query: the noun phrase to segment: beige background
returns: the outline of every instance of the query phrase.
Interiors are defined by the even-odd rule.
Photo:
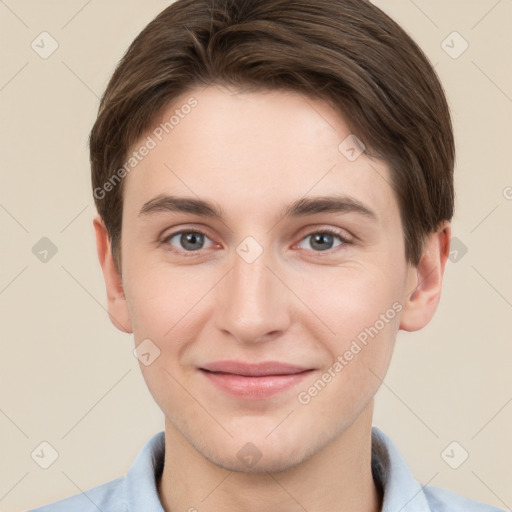
[[[124,474],[142,445],[163,426],[163,416],[146,389],[135,358],[132,338],[115,330],[106,316],[104,287],[96,258],[91,220],[95,214],[90,187],[86,139],[94,120],[99,98],[118,59],[138,32],[170,2],[162,0],[58,1],[0,0],[0,39],[2,58],[0,72],[1,163],[0,216],[1,237],[0,294],[2,340],[0,414],[1,445],[0,511],[21,511],[71,495]],[[458,147],[456,175],[457,196],[454,234],[467,248],[467,253],[448,263],[442,300],[434,321],[420,333],[400,333],[392,366],[377,396],[375,423],[394,439],[418,479],[509,510],[512,505],[512,376],[511,367],[512,269],[512,171],[510,161],[512,109],[511,0],[380,0],[375,2],[405,27],[430,57],[443,81],[452,108]],[[48,31],[60,46],[48,59],[42,59],[30,46],[42,31]],[[470,454],[458,470],[449,467],[440,454],[454,440]],[[40,468],[30,455],[45,440],[58,451],[58,459],[47,469]],[[470,44],[468,50],[454,60],[440,45],[455,30]],[[48,237],[59,250],[46,264],[38,260],[31,249],[43,237]],[[462,39],[447,39],[452,52],[462,49]]]

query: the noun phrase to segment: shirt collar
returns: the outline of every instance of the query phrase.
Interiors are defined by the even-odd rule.
[[[384,491],[382,512],[432,512],[421,484],[415,479],[398,449],[389,436],[376,427],[372,427],[372,470],[375,480],[379,482]]]
[[[165,435],[163,431],[156,434],[146,443],[138,454],[127,474],[125,479],[127,504],[126,509],[127,512],[134,512],[142,510],[150,512],[165,512],[159,499],[157,488],[157,480],[160,476],[163,470],[165,451]]]
[[[384,491],[382,512],[431,512],[421,485],[413,476],[409,468],[392,440],[377,427],[372,427],[372,470],[374,478]],[[158,432],[142,448],[129,470],[125,478],[127,505],[127,512],[142,510],[154,512],[164,512],[157,491],[157,481],[160,477],[163,469],[165,452],[165,437],[164,432]]]

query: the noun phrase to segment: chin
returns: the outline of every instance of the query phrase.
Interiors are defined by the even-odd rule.
[[[289,451],[276,453],[273,451],[270,456],[271,448],[266,448],[257,455],[256,454],[257,462],[253,464],[246,463],[241,460],[238,455],[234,457],[219,453],[203,454],[210,462],[226,470],[239,473],[256,474],[277,473],[288,470],[302,463],[305,459],[304,454],[300,451],[292,449]]]
[[[318,444],[319,439],[316,435],[310,440],[306,431],[303,435],[297,436],[283,430],[280,436],[275,439],[266,438],[260,434],[244,433],[233,438],[215,439],[210,439],[206,437],[198,438],[189,441],[198,453],[213,464],[226,470],[241,473],[253,474],[276,473],[294,468],[307,460],[323,448],[325,443]]]

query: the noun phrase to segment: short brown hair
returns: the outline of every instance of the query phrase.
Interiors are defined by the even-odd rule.
[[[98,116],[90,135],[90,153],[93,190],[97,209],[107,228],[115,259],[120,270],[120,242],[122,222],[122,180],[117,187],[111,180],[121,168],[132,145],[149,130],[169,103],[196,86],[219,84],[247,90],[285,90],[324,100],[344,116],[352,132],[365,144],[368,155],[383,159],[390,165],[393,187],[399,204],[404,231],[407,260],[416,265],[421,258],[425,235],[437,230],[442,221],[452,219],[454,198],[453,175],[455,152],[450,114],[442,86],[433,68],[420,48],[390,17],[366,0],[193,0],[177,0],[157,16],[134,40],[118,65],[101,100]],[[109,195],[96,193],[110,181]]]

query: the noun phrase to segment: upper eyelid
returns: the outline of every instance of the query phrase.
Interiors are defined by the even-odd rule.
[[[342,228],[326,227],[321,227],[317,228],[307,228],[307,230],[302,236],[301,240],[304,238],[313,234],[321,233],[325,233],[325,232],[333,234],[342,238],[351,239],[355,237],[348,232],[348,231]],[[186,228],[181,228],[176,231],[172,231],[169,233],[161,235],[161,238],[165,240],[178,234],[187,233],[198,233],[212,238],[209,234],[207,228],[188,228],[184,227]],[[167,233],[165,229],[163,233]]]
[[[195,233],[203,235],[211,239],[213,238],[209,234],[207,229],[203,228],[181,228],[175,231],[171,231],[167,233],[167,230],[164,230],[163,234],[159,237],[163,242],[177,235],[187,233]]]

